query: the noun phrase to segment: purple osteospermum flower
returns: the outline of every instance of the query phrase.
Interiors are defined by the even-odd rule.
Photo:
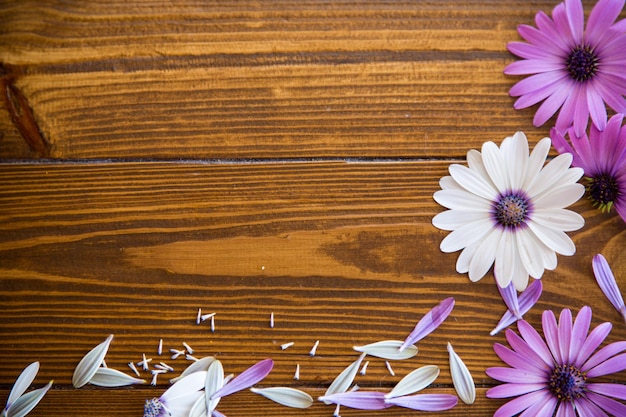
[[[520,96],[513,107],[517,109],[525,108],[542,101],[533,120],[534,126],[541,126],[560,109],[556,122],[556,129],[563,131],[572,125],[578,135],[583,135],[590,117],[599,130],[604,130],[607,120],[605,103],[619,113],[626,113],[626,75],[624,71],[626,64],[626,35],[623,29],[623,21],[614,24],[624,5],[624,0],[600,0],[591,12],[585,29],[583,6],[580,0],[567,0],[553,8],[552,18],[540,11],[536,16],[536,28],[524,24],[518,27],[519,34],[528,42],[510,42],[507,46],[509,51],[524,59],[508,65],[503,72],[508,75],[532,75],[516,83],[510,91],[511,96]]]
[[[488,398],[507,398],[516,397],[499,408],[493,417],[509,417],[517,415],[539,417],[561,417],[588,416],[601,417],[626,415],[626,405],[614,399],[626,400],[626,385],[591,381],[595,378],[626,370],[626,341],[614,342],[595,352],[608,335],[612,327],[610,323],[601,324],[589,332],[592,314],[590,307],[583,307],[573,323],[570,310],[564,309],[561,313],[558,324],[552,311],[544,311],[542,323],[545,340],[524,319],[518,322],[519,336],[511,330],[506,330],[506,337],[512,349],[499,344],[494,345],[495,353],[511,367],[496,367],[485,370],[488,376],[505,383],[490,389],[486,394]]]
[[[587,188],[588,194],[594,205],[604,211],[609,211],[613,206],[622,219],[626,222],[626,126],[621,126],[624,116],[619,113],[610,118],[604,131],[599,131],[595,126],[591,126],[589,136],[585,133],[577,136],[572,128],[567,131],[570,141],[569,143],[557,129],[551,129],[551,136],[555,147],[559,153],[569,153],[573,155],[573,166],[582,167],[588,183]]]
[[[440,182],[441,190],[434,193],[434,199],[448,210],[438,214],[432,220],[433,225],[441,229],[453,231],[441,242],[440,248],[444,252],[453,252],[463,249],[456,263],[456,270],[460,273],[469,273],[470,281],[478,281],[486,274],[495,262],[494,273],[499,286],[505,287],[512,281],[518,291],[523,291],[527,286],[529,275],[536,279],[540,279],[545,269],[554,269],[557,264],[556,254],[571,255],[575,252],[575,245],[565,232],[580,229],[584,224],[583,218],[578,214],[565,208],[579,199],[584,194],[584,187],[577,182],[584,172],[579,168],[569,168],[572,160],[569,154],[560,155],[544,166],[550,146],[550,138],[544,138],[538,143],[530,156],[527,138],[521,131],[513,136],[506,138],[499,148],[493,141],[483,144],[481,152],[470,150],[467,155],[468,167],[453,163],[449,168],[450,176],[443,177]]]

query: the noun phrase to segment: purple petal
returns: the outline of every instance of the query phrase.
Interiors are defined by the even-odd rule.
[[[582,4],[580,0],[565,0],[565,9],[567,16],[567,18],[571,32],[576,43],[578,44],[582,41],[583,37],[584,23],[584,14]]]
[[[524,320],[520,320],[518,323],[518,329],[520,333],[524,340],[532,350],[532,351],[536,352],[539,357],[543,361],[549,366],[553,366],[553,356],[545,342],[534,328]]]
[[[527,384],[528,383],[508,383],[499,385],[490,389],[486,393],[486,398],[504,398],[517,397],[531,392],[538,391],[542,389],[546,389],[546,385],[544,381],[544,383]]]
[[[615,308],[617,310],[621,313],[626,321],[626,307],[614,276],[610,267],[603,255],[598,254],[593,257],[592,265],[595,277],[603,293]]]
[[[217,410],[213,410],[212,413],[212,417],[226,417],[226,415],[222,413]]]
[[[617,398],[622,400],[626,400],[626,385],[621,384],[607,383],[586,383],[586,389],[593,392],[607,396]]]
[[[494,417],[508,417],[515,416],[536,403],[540,401],[543,402],[547,401],[551,396],[546,389],[539,391],[535,391],[525,395],[516,398],[508,402],[502,406],[494,413]]]
[[[508,309],[503,315],[496,327],[489,334],[493,336],[519,319],[535,305],[541,295],[542,289],[542,284],[540,280],[535,280],[528,286],[526,290],[522,292],[518,298],[517,293],[514,288],[513,282],[503,289],[498,284],[498,288],[505,304],[507,305]]]
[[[348,392],[331,394],[319,397],[319,401],[332,403],[356,409],[367,410],[379,410],[387,408],[392,405],[385,402],[385,393],[373,391],[350,391]]]
[[[545,310],[542,315],[542,324],[544,336],[546,340],[548,346],[554,358],[556,359],[557,363],[564,363],[561,354],[559,347],[559,342],[558,337],[559,331],[558,327],[554,313],[550,310]]]
[[[572,330],[571,337],[571,341],[568,354],[568,362],[570,363],[575,361],[579,353],[587,338],[587,334],[588,334],[592,316],[592,312],[590,307],[584,306],[577,315]]]
[[[519,319],[521,316],[517,292],[513,283],[511,282],[510,284],[503,288],[498,285],[497,287],[499,291],[503,301],[507,307],[509,311]]]
[[[547,383],[547,376],[542,374],[539,372],[531,372],[527,370],[523,370],[505,367],[492,367],[486,369],[485,373],[492,378],[502,382],[515,383],[530,383],[532,384]]]
[[[606,339],[612,328],[612,324],[607,322],[600,324],[590,332],[587,338],[577,354],[576,358],[573,362],[575,366],[580,367],[584,364],[602,342]]]
[[[587,377],[594,377],[607,375],[615,373],[620,372],[626,369],[626,354],[620,354],[604,361],[602,363],[591,369],[587,373]]]
[[[611,415],[616,416],[626,416],[626,405],[607,397],[590,392],[587,394],[587,398],[592,402]]]
[[[542,357],[537,351],[523,339],[514,332],[508,329],[506,333],[506,338],[513,350],[524,357],[536,367],[547,372],[551,370],[553,365],[552,359],[549,353],[547,358]]]
[[[572,315],[570,309],[562,309],[559,319],[558,336],[557,340],[560,353],[562,360],[566,363],[570,363],[570,350],[572,330],[573,326],[572,321]]]
[[[501,360],[511,367],[514,368],[534,373],[542,373],[542,371],[547,371],[543,363],[537,364],[535,361],[529,360],[524,355],[507,348],[497,342],[493,347],[495,352]]]
[[[500,320],[496,326],[490,333],[491,336],[493,336],[505,329],[512,324],[519,320],[510,310],[507,310],[503,315]]]
[[[589,371],[591,373],[594,371],[592,370],[601,365],[614,356],[626,351],[626,341],[618,341],[610,344],[604,347],[597,352],[586,361],[581,368],[582,371],[585,372]]]
[[[227,384],[213,394],[211,398],[213,399],[226,396],[241,390],[248,388],[262,380],[270,373],[274,364],[272,359],[265,359],[250,367],[234,378]]]
[[[528,286],[526,290],[522,292],[519,296],[519,305],[520,313],[522,316],[530,310],[536,303],[540,297],[542,292],[542,284],[541,280],[535,280]]]
[[[442,411],[450,409],[457,405],[458,401],[458,397],[447,394],[417,394],[415,395],[391,398],[386,401],[389,403],[398,406],[415,410],[426,411]]]
[[[450,297],[445,299],[439,304],[431,309],[417,324],[414,329],[405,340],[399,349],[401,352],[407,347],[419,341],[435,330],[448,317],[454,307],[455,302],[454,298]]]
[[[615,21],[619,15],[624,5],[624,1],[604,0],[599,0],[590,13],[587,23],[586,34],[587,40],[593,43],[596,43],[599,36],[609,28]]]

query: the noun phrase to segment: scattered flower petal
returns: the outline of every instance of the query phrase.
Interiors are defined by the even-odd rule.
[[[442,411],[450,409],[457,405],[458,401],[457,397],[449,394],[415,394],[417,395],[397,397],[387,399],[387,404],[422,411]]]
[[[361,363],[365,356],[365,352],[359,356],[359,358],[341,372],[335,379],[327,389],[325,393],[325,396],[346,392],[354,380],[355,378]]]
[[[392,405],[385,402],[385,395],[383,392],[369,391],[351,391],[339,393],[329,394],[319,397],[319,400],[327,404],[335,404],[361,410],[379,410],[387,408]]]
[[[600,288],[607,298],[615,308],[623,317],[626,321],[626,307],[622,296],[612,271],[608,263],[602,254],[598,254],[593,257],[592,265],[595,277]]]
[[[475,385],[472,377],[470,371],[455,351],[450,343],[448,343],[447,347],[449,354],[449,358],[450,368],[453,384],[457,393],[463,402],[467,404],[473,404],[476,398],[476,394]]]
[[[288,387],[270,387],[268,388],[251,388],[250,390],[253,392],[282,405],[293,408],[305,409],[311,406],[313,402],[313,398],[307,393],[303,391]]]
[[[501,294],[505,303],[509,309],[506,311],[497,325],[489,334],[493,336],[523,317],[536,303],[540,297],[542,292],[542,284],[541,280],[535,280],[522,292],[518,298],[517,292],[514,288],[512,283],[507,286],[507,290],[502,290]],[[517,308],[517,312],[514,312],[511,308]]]
[[[40,365],[37,360],[26,367],[21,373],[14,384],[12,389],[7,400],[7,405],[5,411],[21,396],[22,396],[27,389],[31,385],[39,370]]]
[[[402,360],[410,358],[416,355],[418,351],[417,347],[414,345],[406,346],[401,352],[400,347],[406,343],[404,341],[388,340],[386,341],[381,341],[362,346],[355,346],[353,349],[359,352],[366,353],[366,354],[384,359],[393,360]]]
[[[203,371],[207,371],[212,362],[216,360],[213,356],[208,356],[202,358],[197,361],[195,361],[190,365],[176,378],[170,379],[170,383],[175,383],[181,379],[195,372]]]
[[[207,371],[205,383],[205,400],[207,413],[211,413],[216,407],[221,397],[216,395],[215,394],[224,386],[224,374],[223,367],[220,361],[217,359],[211,363]]]
[[[223,397],[250,387],[264,379],[269,374],[273,368],[274,363],[272,359],[266,359],[258,362],[235,377],[227,384],[213,394],[211,398]]]
[[[144,407],[144,417],[187,417],[189,414],[194,404],[199,398],[204,404],[204,394],[202,390],[205,385],[207,371],[199,371],[190,374],[182,378],[175,383],[159,398],[154,398],[150,400],[146,400]]]
[[[417,324],[414,329],[405,340],[399,349],[401,351],[421,340],[440,326],[446,319],[454,308],[455,300],[451,297],[445,299],[439,304],[431,309]]]
[[[76,367],[72,379],[72,383],[75,388],[80,388],[89,382],[101,366],[113,337],[112,333],[106,339],[106,340],[95,347],[83,357]]]
[[[147,382],[145,380],[136,378],[128,375],[116,369],[100,367],[89,381],[90,384],[105,387],[118,387],[136,384],[143,384]]]
[[[33,410],[52,386],[53,381],[51,381],[43,387],[29,392],[17,398],[11,405],[6,412],[6,417],[23,417]]]
[[[387,399],[409,395],[419,391],[430,385],[438,376],[440,372],[439,367],[432,365],[429,365],[418,368],[407,375],[400,381],[396,385],[392,390],[392,391],[385,395]]]

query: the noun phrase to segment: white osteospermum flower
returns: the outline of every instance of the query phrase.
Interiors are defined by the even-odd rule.
[[[529,276],[537,279],[541,278],[545,269],[554,269],[557,264],[556,253],[569,256],[575,253],[575,245],[565,232],[578,230],[585,224],[582,216],[565,208],[580,199],[584,192],[584,187],[576,182],[583,176],[583,169],[570,167],[572,160],[571,154],[559,155],[544,166],[551,144],[549,137],[539,141],[530,155],[527,139],[523,132],[517,132],[514,136],[505,138],[500,147],[492,142],[484,143],[480,152],[476,150],[470,150],[467,155],[468,166],[454,164],[449,167],[450,176],[443,177],[440,182],[441,190],[434,193],[434,200],[449,209],[435,216],[432,221],[433,225],[443,230],[453,231],[441,243],[440,247],[443,252],[462,251],[456,263],[456,270],[460,273],[469,273],[470,281],[479,281],[495,263],[494,274],[499,285],[504,288],[512,281],[519,292],[526,288]]]

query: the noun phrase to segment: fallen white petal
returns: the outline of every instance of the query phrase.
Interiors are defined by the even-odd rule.
[[[208,356],[200,359],[194,362],[190,365],[176,378],[170,379],[170,383],[174,383],[178,381],[186,376],[196,372],[207,371],[212,362],[216,360],[213,356]]]
[[[31,411],[32,411],[45,395],[52,385],[53,381],[50,381],[47,385],[43,387],[29,392],[21,396],[14,401],[11,405],[8,410],[6,414],[7,417],[23,417],[27,415]]]
[[[357,373],[359,368],[362,361],[366,355],[364,352],[359,357],[359,358],[346,368],[339,374],[331,384],[326,391],[325,395],[329,395],[337,393],[341,393],[346,392],[352,383]],[[329,403],[325,403],[328,405]]]
[[[211,413],[207,414],[206,401],[205,397],[204,396],[200,396],[194,403],[189,412],[188,417],[206,417],[207,415],[211,416]]]
[[[9,408],[18,398],[22,396],[26,390],[32,383],[35,377],[38,372],[40,364],[36,361],[27,366],[21,373],[17,379],[11,391],[7,400],[7,408]]]
[[[90,384],[105,387],[118,387],[136,384],[145,384],[145,380],[136,378],[128,375],[118,370],[111,368],[106,368],[100,367],[89,381]]]
[[[410,358],[416,355],[418,351],[417,347],[414,345],[410,345],[400,352],[399,348],[403,345],[403,341],[388,340],[377,342],[363,346],[355,346],[354,350],[365,353],[369,355],[385,359],[394,360],[401,360]]]
[[[450,343],[448,343],[447,347],[449,354],[450,367],[453,384],[461,400],[467,404],[471,404],[475,402],[476,394],[475,385],[472,377],[467,367],[461,359],[456,353]]]
[[[206,411],[208,415],[214,410],[219,402],[221,397],[210,399],[214,394],[224,386],[224,374],[223,367],[220,361],[216,359],[210,365],[207,371],[205,386],[205,391]]]
[[[313,402],[313,398],[305,392],[293,388],[285,387],[271,387],[269,388],[264,388],[260,389],[256,388],[250,388],[251,391],[275,402],[288,407],[302,409],[310,407]]]
[[[393,398],[412,394],[421,390],[430,385],[438,376],[440,372],[439,368],[434,365],[427,365],[413,371],[396,384],[392,391],[385,395],[385,398]]]
[[[106,340],[98,345],[85,355],[77,365],[72,378],[72,383],[75,388],[80,388],[89,382],[101,366],[110,344],[114,336],[111,333]]]

